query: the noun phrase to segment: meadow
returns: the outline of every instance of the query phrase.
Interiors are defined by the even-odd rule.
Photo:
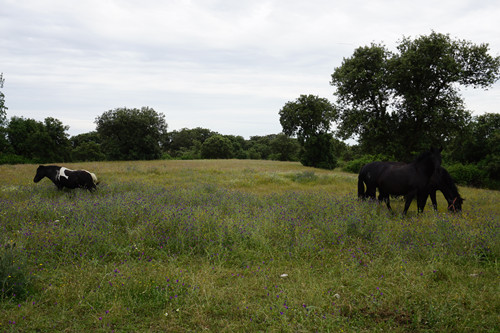
[[[357,175],[302,167],[299,163],[239,160],[100,162],[64,165],[71,168],[83,168],[96,173],[101,182],[94,193],[82,190],[58,191],[48,179],[33,183],[37,165],[0,165],[0,332],[364,332],[389,331],[498,332],[500,319],[499,257],[500,253],[500,192],[463,187],[458,188],[465,200],[462,213],[448,213],[444,197],[438,192],[438,212],[433,212],[429,200],[423,214],[417,214],[414,202],[406,217],[402,218],[403,202],[394,198],[391,205],[397,214],[390,214],[385,206],[356,200]]]

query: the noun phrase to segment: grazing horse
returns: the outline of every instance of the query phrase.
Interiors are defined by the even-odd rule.
[[[429,182],[428,191],[435,211],[437,211],[436,191],[438,190],[442,192],[448,204],[448,210],[455,212],[462,210],[462,204],[464,199],[461,197],[455,184],[452,178],[445,168],[440,167],[438,172],[434,173]],[[390,165],[403,165],[406,163],[400,162],[384,162],[378,161],[376,162],[368,163],[362,167],[358,176],[358,197],[363,200],[368,199],[375,200],[376,196],[377,180],[379,176],[386,167]]]
[[[423,211],[429,191],[429,183],[434,174],[437,173],[441,165],[441,154],[442,149],[431,148],[430,150],[419,155],[413,162],[406,164],[393,163],[386,166],[377,177],[376,185],[379,189],[379,201],[385,201],[388,209],[392,212],[389,196],[393,195],[397,196],[401,195],[405,195],[405,207],[403,213],[405,215],[414,197],[417,196],[417,205],[419,213]]]
[[[437,173],[434,174],[430,181],[429,186],[429,193],[433,206],[434,210],[437,211],[436,191],[439,190],[442,192],[448,204],[448,210],[455,212],[458,212],[462,210],[462,204],[464,200],[460,195],[457,187],[451,176],[445,168],[440,167]]]
[[[56,186],[60,190],[65,187],[70,189],[79,188],[83,188],[88,190],[91,192],[97,188],[96,185],[99,183],[95,174],[85,170],[72,170],[62,167],[53,165],[47,166],[40,165],[33,180],[36,184],[45,177],[49,178]]]
[[[358,199],[369,199],[376,200],[376,194],[377,182],[378,178],[388,165],[403,165],[406,163],[400,162],[387,162],[377,161],[375,162],[369,163],[363,166],[360,171],[358,177]],[[365,189],[365,184],[366,186],[366,192]]]

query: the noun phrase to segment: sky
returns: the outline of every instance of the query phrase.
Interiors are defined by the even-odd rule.
[[[403,37],[417,38],[432,32],[447,34],[453,39],[468,40],[475,44],[488,43],[493,56],[500,56],[500,0],[411,0],[348,1],[326,0],[139,0],[0,0],[0,72],[5,80],[3,90],[9,118],[15,116],[43,121],[46,117],[56,118],[69,127],[68,134],[75,135],[95,130],[95,119],[107,111],[119,108],[139,108],[147,106],[164,115],[169,131],[199,127],[225,134],[240,135],[246,138],[258,135],[276,134],[282,131],[279,121],[279,111],[287,102],[296,100],[301,94],[310,94],[335,101],[334,88],[330,85],[331,75],[356,48],[374,43],[383,44],[393,52]],[[500,82],[488,89],[460,89],[467,107],[475,115],[500,112]]]

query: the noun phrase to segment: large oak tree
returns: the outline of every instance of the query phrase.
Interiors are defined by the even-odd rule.
[[[396,52],[391,52],[383,45],[374,44],[356,49],[350,58],[345,58],[341,66],[334,70],[331,83],[336,89],[340,119],[338,133],[344,139],[356,137],[365,153],[383,153],[404,158],[431,145],[443,144],[458,134],[470,119],[470,114],[465,108],[464,103],[459,93],[460,86],[471,86],[475,88],[489,88],[499,77],[500,57],[490,56],[488,44],[476,45],[464,40],[453,40],[447,35],[432,32],[431,34],[414,39],[404,38],[400,41]]]

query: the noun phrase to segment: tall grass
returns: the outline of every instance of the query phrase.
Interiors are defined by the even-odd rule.
[[[156,331],[295,331],[299,332],[322,331],[495,331],[498,327],[499,300],[498,257],[500,252],[498,192],[459,188],[466,200],[463,214],[448,214],[444,199],[439,198],[439,213],[428,210],[418,216],[414,205],[406,218],[390,214],[384,206],[355,200],[356,179],[353,175],[305,168],[296,163],[231,161],[170,161],[95,163],[69,165],[95,171],[101,180],[98,191],[91,193],[82,190],[58,191],[47,179],[38,184],[31,183],[37,166],[0,166],[0,243],[4,252],[0,252],[0,276],[7,275],[18,292],[4,291],[0,304],[0,331],[101,331],[105,332]],[[395,201],[393,208],[402,212],[403,203]]]

